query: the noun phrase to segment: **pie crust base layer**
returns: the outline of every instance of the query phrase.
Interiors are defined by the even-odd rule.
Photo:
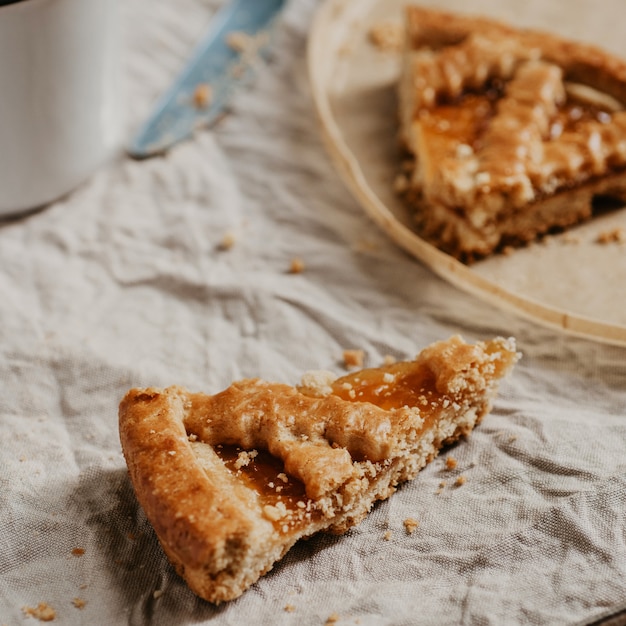
[[[490,409],[500,381],[510,370],[519,357],[513,340],[500,338],[471,345],[456,336],[425,348],[414,361],[397,363],[352,373],[337,379],[325,372],[309,373],[298,387],[252,379],[240,380],[216,395],[191,393],[180,387],[133,389],[126,394],[119,407],[120,439],[135,493],[168,558],[193,591],[203,599],[216,603],[236,598],[263,575],[300,539],[321,531],[342,534],[363,519],[376,501],[388,498],[400,483],[412,479],[445,446],[468,434]]]
[[[407,176],[399,182],[416,214],[419,235],[462,261],[472,261],[512,245],[525,244],[546,233],[562,230],[593,216],[595,199],[607,197],[624,202],[626,193],[626,62],[599,49],[542,32],[517,29],[496,21],[411,6],[406,8],[406,42],[399,88],[401,140],[414,159]]]

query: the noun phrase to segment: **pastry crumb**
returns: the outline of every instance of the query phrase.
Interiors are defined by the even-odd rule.
[[[392,531],[390,530],[388,530],[384,533],[383,538],[385,541],[389,541],[392,537]]]
[[[223,235],[219,245],[219,249],[224,251],[229,250],[234,246],[236,242],[236,238],[233,232],[229,231]]]
[[[347,349],[343,351],[343,357],[344,365],[348,368],[362,368],[364,363],[364,358],[365,354],[363,350],[357,349]]]
[[[238,455],[236,460],[234,464],[235,469],[239,470],[243,467],[248,466],[252,460],[256,455],[252,455],[247,451],[241,451]]]
[[[287,604],[286,606],[285,604],[284,611],[290,613],[291,613],[295,612],[296,608],[295,606],[291,604]]]
[[[289,269],[289,273],[296,274],[302,273],[305,269],[305,265],[302,259],[298,257],[294,257],[291,261]]]
[[[81,547],[76,547],[71,550],[71,554],[74,556],[79,557],[84,555],[85,553],[85,549]]]
[[[390,384],[394,382],[396,378],[396,376],[390,372],[385,372],[383,375],[383,382]]]
[[[400,23],[388,21],[383,21],[375,24],[368,30],[368,36],[371,43],[378,49],[385,52],[400,52],[404,45],[404,31],[403,27]]]
[[[196,86],[193,93],[193,102],[196,107],[200,109],[208,107],[211,103],[213,94],[212,93],[212,89],[210,85],[206,83],[201,83]]]
[[[334,373],[326,370],[312,370],[303,374],[298,390],[306,395],[317,397],[326,397],[332,393],[332,384],[337,378]]]
[[[410,535],[411,534],[417,529],[419,525],[419,521],[413,518],[408,518],[403,521],[407,533]]]
[[[457,478],[455,481],[455,485],[457,486],[461,486],[465,484],[467,480],[465,476],[461,475],[457,477]]]
[[[73,604],[75,608],[82,610],[86,605],[87,604],[85,600],[81,598],[77,597],[73,598],[72,603]]]
[[[622,243],[626,242],[626,230],[621,227],[617,227],[600,233],[599,234],[596,239],[596,243],[603,244],[603,245],[611,243]]]
[[[445,463],[447,471],[448,470],[452,470],[456,468],[457,466],[457,461],[454,457],[450,456],[449,455],[446,459]]]
[[[245,52],[249,50],[253,47],[254,38],[246,33],[241,31],[233,31],[227,34],[226,41],[227,45],[233,50],[240,52]]]
[[[327,619],[325,623],[325,626],[331,626],[335,624],[339,621],[340,617],[337,613],[332,613]]]
[[[156,599],[160,598],[163,594],[164,593],[162,590],[158,589],[153,592],[153,598]]]
[[[56,616],[56,611],[49,605],[45,602],[40,602],[37,607],[30,607],[26,606],[22,607],[22,611],[26,617],[33,617],[41,621],[46,622],[55,620]]]
[[[279,501],[274,505],[265,505],[263,508],[263,512],[266,518],[272,521],[277,521],[281,519],[287,515],[287,511],[286,507],[284,503]]]

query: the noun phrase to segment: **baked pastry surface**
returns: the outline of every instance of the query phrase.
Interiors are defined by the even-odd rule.
[[[527,243],[546,233],[569,227],[593,216],[595,198],[610,197],[624,202],[626,195],[626,62],[599,49],[542,32],[522,30],[485,18],[475,18],[414,6],[406,7],[406,36],[399,90],[401,141],[413,158],[408,177],[400,184],[415,212],[420,235],[460,260],[472,261],[509,246]]]
[[[119,406],[120,439],[135,493],[168,558],[193,591],[206,600],[217,603],[236,598],[277,562],[298,539],[323,531],[340,534],[361,521],[376,501],[390,497],[399,483],[411,479],[445,446],[468,434],[490,409],[500,381],[511,369],[519,357],[513,340],[500,338],[471,345],[456,336],[425,348],[415,360],[361,370],[336,379],[327,372],[308,372],[298,387],[255,379],[240,380],[216,395],[189,392],[179,387],[131,389]]]

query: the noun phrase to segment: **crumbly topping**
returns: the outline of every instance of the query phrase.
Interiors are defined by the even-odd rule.
[[[282,501],[278,501],[275,505],[265,505],[263,508],[263,512],[266,518],[272,521],[276,521],[280,520],[286,516],[288,512],[286,506]]]
[[[389,372],[385,372],[383,375],[383,382],[389,384],[393,383],[395,381],[396,377],[393,373]]]
[[[253,459],[258,455],[258,450],[244,451],[240,451],[234,464],[235,469],[240,469],[243,467],[248,466]]]
[[[454,457],[450,456],[448,456],[445,461],[445,465],[447,470],[454,470],[457,466],[457,461]]]
[[[313,397],[325,397],[332,393],[332,383],[336,380],[337,376],[332,372],[325,370],[312,370],[303,375],[298,389],[300,392]]]

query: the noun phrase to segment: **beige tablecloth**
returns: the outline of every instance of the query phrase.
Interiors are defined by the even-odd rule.
[[[305,45],[316,2],[293,0],[282,15],[272,61],[259,69],[254,85],[238,94],[232,114],[216,128],[158,158],[140,162],[123,158],[104,168],[72,195],[42,211],[0,224],[0,625],[32,623],[22,609],[47,602],[62,625],[323,624],[334,614],[340,625],[487,624],[588,624],[626,608],[626,350],[566,336],[502,312],[450,286],[399,250],[375,228],[340,181],[321,143],[306,76]],[[456,333],[470,340],[513,334],[524,357],[503,387],[492,413],[468,440],[446,453],[459,461],[451,473],[439,458],[344,537],[319,536],[296,546],[278,566],[238,600],[217,608],[195,597],[168,564],[130,487],[117,435],[117,404],[129,386],[178,384],[212,393],[248,375],[294,384],[306,369],[342,370],[341,353],[348,348],[364,349],[368,364],[378,365],[386,354],[411,358],[426,344]],[[137,124],[179,68],[219,2],[206,0],[127,0],[129,128]],[[401,523],[408,516],[420,521],[419,529],[409,536]],[[295,257],[303,260],[303,273],[288,272]],[[229,232],[236,242],[228,251],[219,245]],[[458,473],[468,477],[463,487],[450,487]]]

